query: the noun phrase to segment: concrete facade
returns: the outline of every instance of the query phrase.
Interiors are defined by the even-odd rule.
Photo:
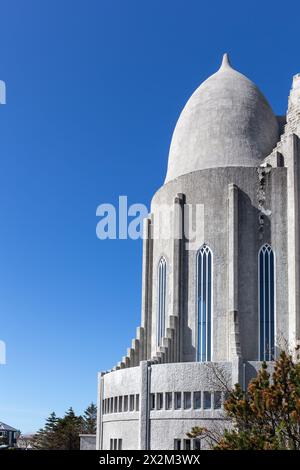
[[[300,74],[294,77],[286,117],[275,117],[266,100],[252,82],[233,70],[226,56],[219,71],[199,87],[188,103],[179,120],[172,139],[166,183],[154,194],[149,215],[144,225],[141,326],[122,360],[110,371],[99,374],[98,400],[98,422],[96,444],[97,449],[161,449],[188,448],[199,444],[187,442],[186,434],[194,425],[217,426],[231,426],[224,418],[222,407],[226,388],[217,377],[220,370],[229,388],[238,381],[244,388],[261,365],[259,285],[259,251],[264,246],[270,246],[274,254],[274,358],[284,343],[294,348],[300,341],[299,247],[300,117]],[[199,249],[208,245],[212,254],[211,283],[211,324],[209,332],[211,355],[208,361],[199,361],[199,286],[197,264]],[[166,263],[166,277],[163,289],[165,327],[163,336],[158,339],[158,313],[162,307],[159,266],[162,256]],[[196,243],[190,243],[192,229],[195,233]]]

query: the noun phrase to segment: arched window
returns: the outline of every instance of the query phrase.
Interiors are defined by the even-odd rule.
[[[197,258],[197,360],[202,362],[211,360],[211,339],[212,331],[211,333],[212,310],[212,251],[207,245],[203,245],[201,249],[198,251]]]
[[[165,324],[166,302],[166,261],[164,257],[162,257],[159,262],[158,269],[158,299],[157,322],[157,345],[161,345],[161,340],[165,335]]]
[[[272,249],[270,245],[266,244],[261,247],[259,254],[259,356],[260,360],[270,361],[274,360],[275,352],[274,348],[275,326],[275,257]]]

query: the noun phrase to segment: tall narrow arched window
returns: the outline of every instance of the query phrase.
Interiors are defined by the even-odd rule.
[[[158,269],[158,298],[157,321],[157,345],[160,345],[162,339],[165,335],[165,328],[166,318],[165,320],[166,312],[166,261],[164,257],[162,257],[159,262]]]
[[[274,360],[275,352],[274,348],[275,338],[275,257],[272,249],[270,245],[266,244],[261,247],[259,254],[259,356],[260,360],[270,361]]]
[[[211,360],[211,342],[212,330],[211,326],[212,318],[212,251],[207,245],[203,245],[201,249],[198,251],[197,258],[197,360],[202,362]]]

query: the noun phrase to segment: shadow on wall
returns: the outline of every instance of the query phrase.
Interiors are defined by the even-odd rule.
[[[241,351],[242,357],[248,360],[256,361],[258,358],[258,328],[259,316],[258,307],[258,254],[262,245],[266,243],[270,243],[271,237],[271,227],[270,218],[253,205],[248,195],[239,189],[238,218],[239,216],[238,233],[238,287],[239,329]],[[249,331],[253,332],[257,331],[257,334],[249,335]],[[258,199],[260,196],[260,190],[258,186]],[[256,232],[252,230],[254,226],[257,228]]]
[[[183,311],[182,330],[183,334],[181,339],[183,354],[187,362],[196,360],[196,348],[193,344],[193,332],[188,323],[189,311],[188,313],[189,299],[189,290],[187,286],[189,286],[189,257],[187,253],[183,260],[183,277],[185,281],[182,286],[186,286],[182,293],[182,305]],[[184,247],[188,241],[184,236],[183,243]]]

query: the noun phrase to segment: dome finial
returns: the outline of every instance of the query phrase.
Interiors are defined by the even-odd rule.
[[[231,65],[229,57],[227,53],[224,53],[223,56],[221,65],[219,70],[230,69],[232,68]]]

